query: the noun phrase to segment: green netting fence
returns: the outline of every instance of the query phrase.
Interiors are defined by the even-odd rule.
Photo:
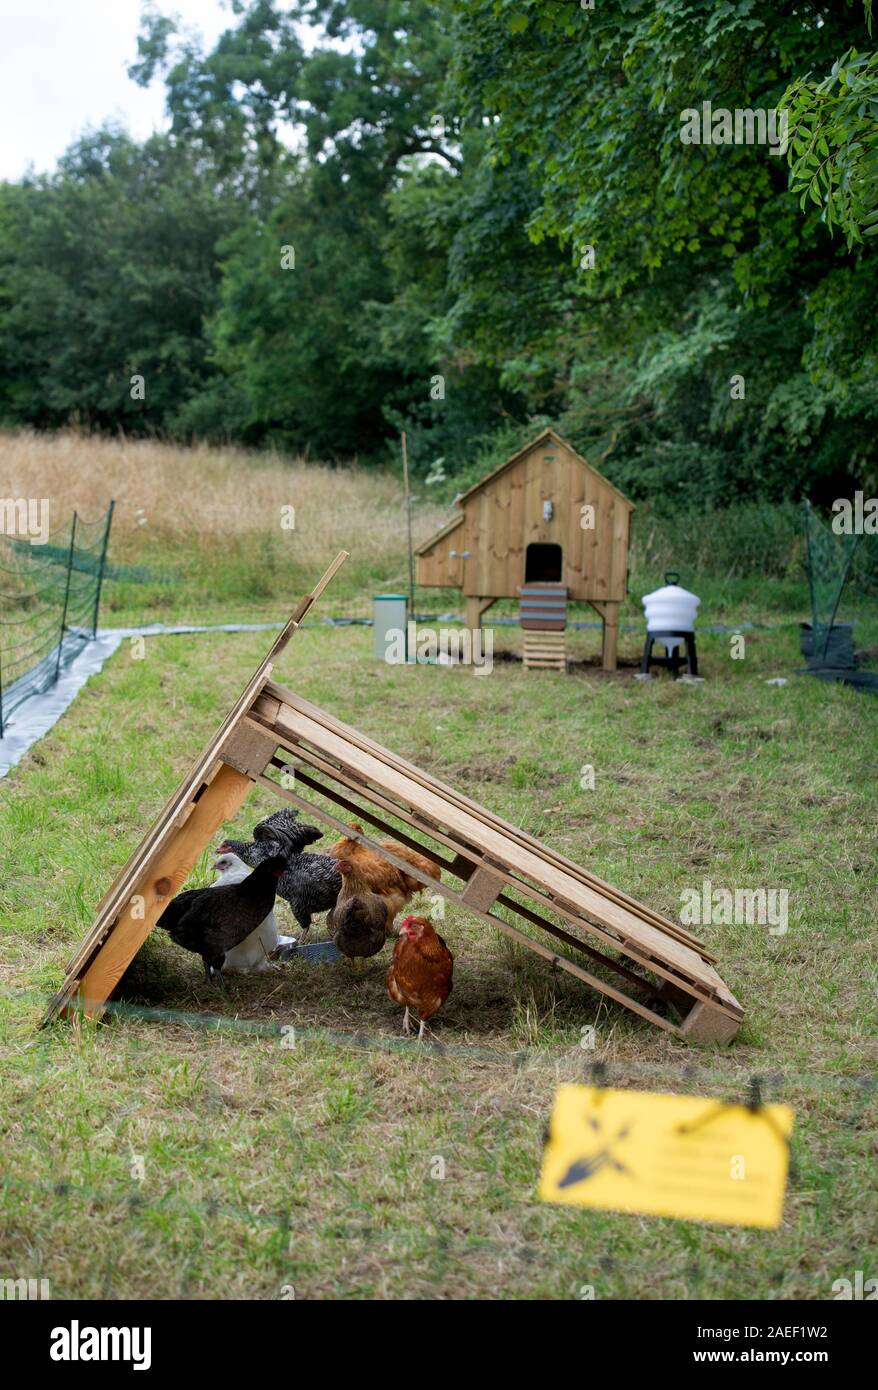
[[[70,521],[43,536],[32,538],[8,532],[24,528],[10,526],[7,508],[0,540],[0,739],[15,709],[32,696],[48,691],[96,632],[114,504],[111,500],[107,513],[90,522],[74,511]]]

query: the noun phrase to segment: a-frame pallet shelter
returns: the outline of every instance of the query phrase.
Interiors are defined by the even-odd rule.
[[[352,818],[423,853],[442,868],[442,882],[424,875],[364,834],[358,838],[436,892],[474,913],[544,959],[665,1030],[698,1041],[730,1041],[741,1024],[743,1011],[714,968],[714,958],[697,938],[420,769],[270,679],[274,661],[347,556],[343,551],[296,609],[232,709],[99,904],[96,920],[69,965],[62,989],[52,1002],[43,1023],[78,1012],[98,1017],[149,932],[223,822],[233,817],[254,785],[265,787],[342,834],[354,834],[347,823],[300,795],[300,787],[319,794]],[[284,768],[294,773],[293,789],[277,779]]]

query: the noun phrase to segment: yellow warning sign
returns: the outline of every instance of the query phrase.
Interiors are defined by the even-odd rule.
[[[788,1163],[788,1141],[795,1121],[792,1109],[784,1104],[764,1104],[757,1108],[706,1098],[565,1084],[557,1091],[542,1168],[539,1195],[543,1200],[605,1209],[746,1226],[776,1227],[781,1221]]]

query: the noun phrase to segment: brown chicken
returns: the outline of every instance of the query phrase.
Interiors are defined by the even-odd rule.
[[[444,940],[438,935],[430,922],[425,918],[409,916],[402,922],[387,976],[388,993],[395,1002],[404,1006],[403,1033],[410,1033],[409,1013],[413,1009],[420,1017],[419,1040],[423,1038],[426,1024],[448,998],[452,988],[453,957]]]
[[[338,860],[346,860],[352,863],[365,886],[384,897],[392,907],[390,922],[412,897],[425,886],[420,880],[398,868],[369,847],[352,838],[343,838],[325,852]],[[435,880],[439,880],[441,871],[437,865],[424,856],[392,840],[380,841],[384,848],[389,850]],[[363,835],[363,827],[357,823],[351,823],[352,829]]]
[[[327,915],[327,923],[334,936],[335,943],[342,955],[349,959],[354,969],[359,969],[366,958],[376,954],[383,948],[392,925],[391,905],[385,897],[370,890],[350,860],[342,859],[337,861],[342,881],[342,888],[336,904]]]

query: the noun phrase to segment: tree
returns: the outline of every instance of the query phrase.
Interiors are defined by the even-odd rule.
[[[873,461],[878,392],[863,378],[853,391],[845,370],[852,354],[874,361],[877,316],[855,331],[847,314],[828,327],[829,286],[846,282],[860,308],[873,303],[874,257],[868,247],[853,259],[829,237],[818,211],[803,214],[789,184],[782,146],[741,141],[725,145],[686,143],[692,113],[702,116],[704,103],[749,117],[776,109],[790,79],[844,52],[863,23],[857,6],[795,2],[765,7],[752,0],[606,0],[591,10],[547,0],[458,0],[454,81],[467,124],[487,131],[486,163],[498,181],[524,159],[534,187],[525,226],[533,243],[552,239],[567,259],[568,309],[557,320],[567,379],[565,419],[583,443],[604,418],[616,443],[606,469],[633,490],[674,499],[675,489],[723,500],[737,491],[795,492],[806,486],[836,487]],[[534,327],[515,356],[532,360],[541,338]],[[730,397],[730,376],[746,377],[746,402]],[[511,273],[511,264],[497,261],[495,274]]]
[[[789,157],[792,174],[791,186],[805,208],[810,199],[819,209],[829,230],[837,226],[846,238],[849,250],[865,236],[878,235],[878,53],[861,54],[853,47],[835,62],[828,77],[818,84],[806,76],[790,84],[782,100],[789,113],[792,135]],[[871,0],[866,0],[866,11],[871,34]]]
[[[229,230],[235,205],[219,197],[208,173],[182,148],[159,136],[139,146],[118,130],[104,129],[78,141],[61,161],[57,174],[0,186],[0,419],[57,426],[74,418],[90,428],[171,428],[180,405],[202,387],[209,372],[201,323],[216,301],[219,283],[214,247],[220,232]],[[143,378],[142,390],[131,380]]]

